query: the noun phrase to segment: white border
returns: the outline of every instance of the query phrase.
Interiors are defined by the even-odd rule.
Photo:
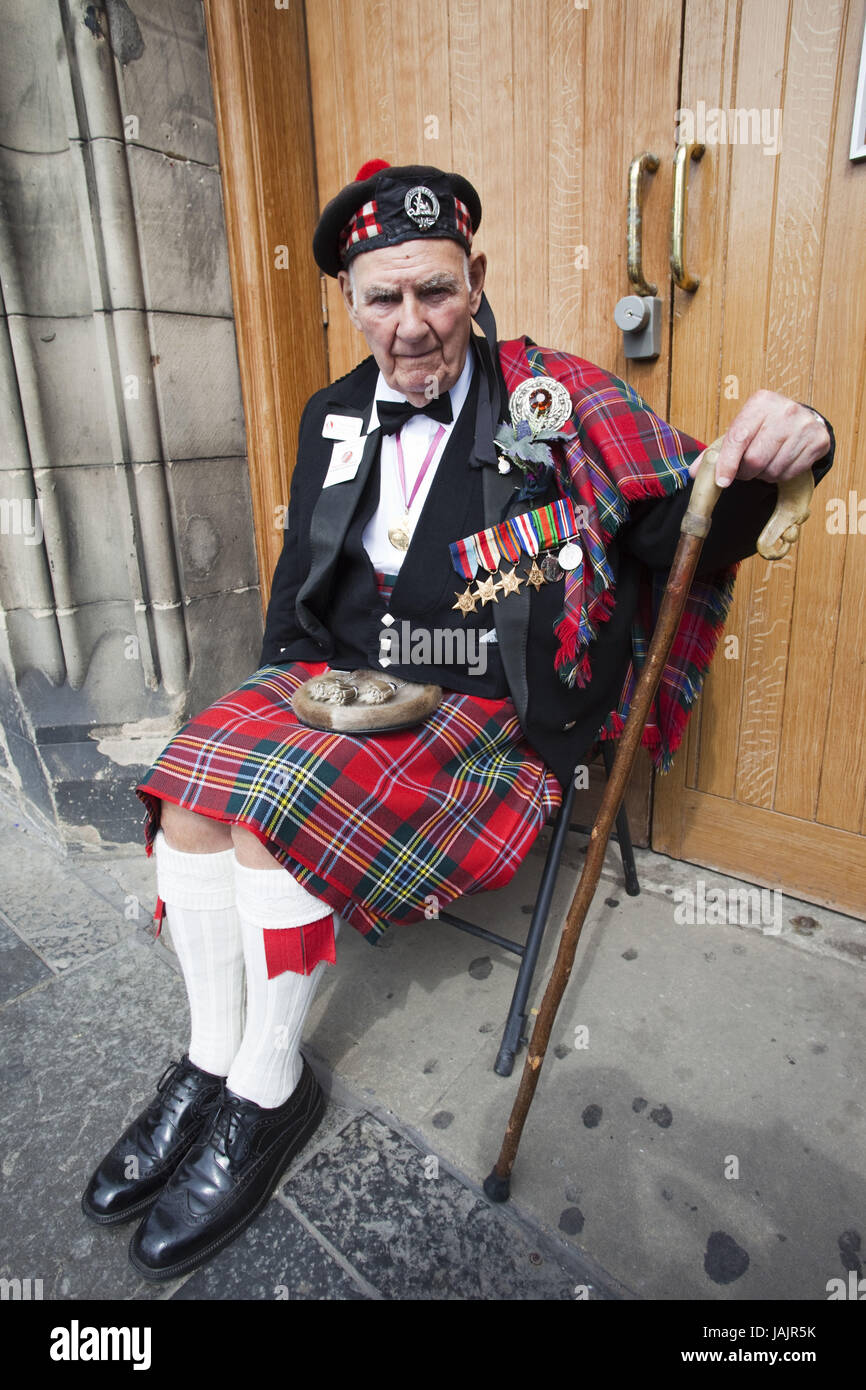
[[[866,25],[864,25],[864,32],[861,50],[861,56],[855,103],[849,159],[853,160],[866,158]]]

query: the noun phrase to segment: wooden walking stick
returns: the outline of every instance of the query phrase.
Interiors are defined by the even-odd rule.
[[[705,537],[709,531],[712,511],[721,491],[715,480],[715,463],[722,444],[721,437],[703,451],[690,500],[646,660],[642,668],[606,788],[591,834],[583,869],[563,929],[556,958],[532,1032],[520,1086],[508,1121],[498,1160],[482,1186],[489,1199],[502,1202],[510,1196],[510,1179],[522,1132],[535,1091],[555,1017],[574,962],[581,930],[597,886],[612,826],[619,809],[650,708],[679,625]],[[807,519],[815,480],[810,469],[797,477],[780,483],[776,509],[757,540],[757,551],[768,560],[782,558],[799,535],[799,526]]]

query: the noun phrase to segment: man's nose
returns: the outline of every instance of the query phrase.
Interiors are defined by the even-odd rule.
[[[401,338],[412,341],[421,339],[428,333],[428,327],[421,302],[414,296],[405,294],[401,302],[398,329],[398,334]]]

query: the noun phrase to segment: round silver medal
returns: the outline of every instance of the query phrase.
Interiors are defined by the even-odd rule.
[[[543,556],[541,563],[541,570],[544,577],[547,582],[554,582],[564,577],[564,572],[559,566],[556,556],[552,553],[548,553]]]
[[[558,556],[558,563],[561,568],[568,571],[576,569],[582,561],[582,550],[580,546],[574,542],[568,542],[563,547]]]

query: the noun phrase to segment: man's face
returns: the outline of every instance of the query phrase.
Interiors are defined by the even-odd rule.
[[[363,334],[388,385],[406,396],[414,405],[422,405],[433,396],[450,390],[462,372],[470,336],[471,318],[481,302],[487,259],[480,252],[469,260],[470,291],[464,279],[463,251],[456,241],[445,239],[421,239],[358,254],[353,262],[356,296],[353,304],[348,272],[340,271],[339,280],[351,321]]]

